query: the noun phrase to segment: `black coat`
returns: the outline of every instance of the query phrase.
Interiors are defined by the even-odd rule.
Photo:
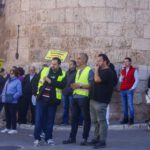
[[[150,78],[149,76],[148,84],[148,88],[150,88]]]
[[[67,80],[67,82],[65,88],[63,90],[63,95],[68,96],[73,94],[73,90],[70,85],[75,82],[76,70],[68,70],[66,74]]]
[[[0,95],[2,93],[4,85],[5,85],[6,79],[2,76],[0,74]]]
[[[37,81],[36,81],[38,76],[37,75],[36,73],[30,82],[30,76],[28,73],[23,80],[22,83],[22,87],[23,95],[30,96],[33,94],[34,87]]]

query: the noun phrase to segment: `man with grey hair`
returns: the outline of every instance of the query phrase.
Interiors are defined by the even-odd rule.
[[[28,73],[25,77],[22,82],[22,86],[23,94],[20,104],[18,117],[18,123],[22,124],[26,124],[27,122],[27,116],[28,108],[30,108],[31,114],[31,118],[30,123],[33,124],[34,124],[35,117],[34,113],[35,115],[35,110],[34,106],[35,107],[32,102],[33,88],[34,85],[36,81],[37,77],[36,69],[35,66],[31,65],[33,66],[29,66]]]
[[[78,68],[75,79],[75,84],[74,82],[71,86],[73,90],[73,98],[72,111],[72,115],[71,130],[69,138],[67,140],[63,141],[63,144],[67,144],[76,143],[76,138],[78,127],[80,113],[82,113],[84,121],[83,132],[83,140],[80,145],[87,145],[87,141],[89,134],[91,124],[89,106],[89,89],[90,85],[94,78],[94,74],[92,70],[88,65],[87,67],[88,57],[86,53],[80,53],[77,59],[77,64]]]

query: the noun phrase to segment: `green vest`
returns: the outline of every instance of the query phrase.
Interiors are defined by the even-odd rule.
[[[88,76],[89,78],[89,73],[91,69],[89,66],[85,67],[81,74],[80,73],[80,69],[77,71],[75,79],[75,83],[78,83],[82,85],[89,85]],[[73,92],[74,96],[76,93],[77,95],[86,96],[88,97],[89,95],[89,90],[87,89],[75,89]]]
[[[38,85],[37,95],[38,93],[39,95],[39,91],[41,87],[42,85],[43,87],[44,81],[44,77],[48,76],[50,69],[49,67],[44,67],[42,71],[41,70],[40,79]],[[61,100],[62,98],[62,89],[56,88],[55,87],[56,93],[56,99]],[[62,75],[59,75],[57,79],[58,82],[61,82],[66,75],[65,71],[62,70]]]

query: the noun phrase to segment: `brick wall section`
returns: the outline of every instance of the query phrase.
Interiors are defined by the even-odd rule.
[[[138,103],[137,108],[144,105],[143,91],[145,91],[147,79],[150,74],[150,34],[150,0],[6,0],[5,17],[5,42],[0,42],[1,45],[5,44],[5,54],[7,62],[6,66],[18,64],[27,66],[31,63],[40,63],[44,62],[44,57],[48,49],[61,49],[69,51],[69,58],[75,58],[78,52],[83,51],[88,53],[90,57],[89,63],[93,65],[95,57],[98,53],[103,52],[107,53],[113,63],[117,64],[117,70],[121,67],[120,63],[122,62],[123,58],[127,56],[132,57],[134,65],[138,66],[140,74],[140,83],[135,96],[135,103]],[[17,25],[20,24],[20,31],[19,50],[20,58],[16,62],[15,57],[17,31]],[[142,115],[136,115],[139,120],[145,115],[145,111]],[[115,109],[113,108],[112,115],[116,116]],[[117,96],[117,102],[120,102],[119,94]],[[121,116],[117,115],[118,119]]]

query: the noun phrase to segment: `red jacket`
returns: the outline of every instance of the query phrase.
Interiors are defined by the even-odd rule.
[[[123,75],[123,81],[122,81],[120,86],[120,90],[129,90],[133,85],[135,81],[134,74],[135,70],[136,69],[131,66],[129,69],[128,73],[126,75],[126,68],[124,68],[121,72],[122,77]]]

